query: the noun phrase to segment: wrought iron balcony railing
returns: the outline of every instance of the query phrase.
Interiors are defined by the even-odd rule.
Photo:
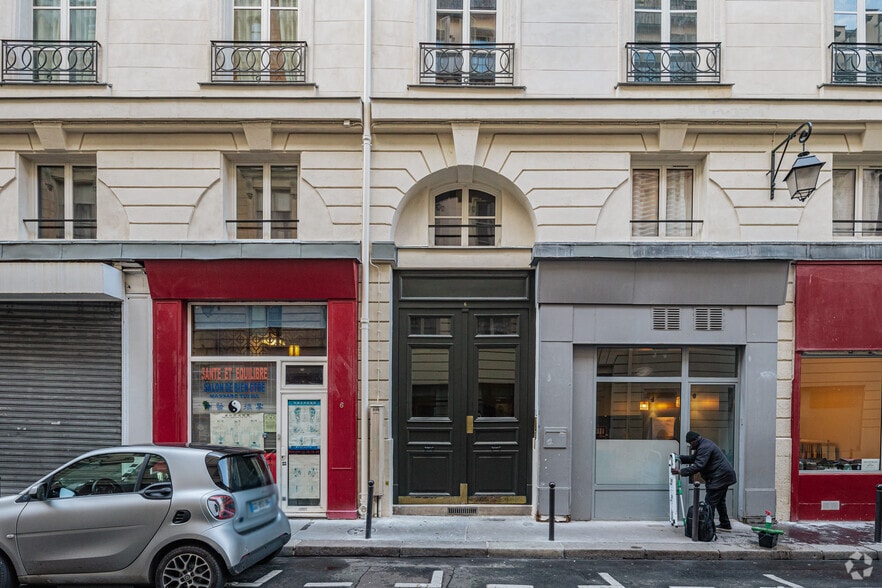
[[[0,72],[0,82],[52,83],[98,83],[98,52],[100,45],[95,41],[56,41],[34,40],[2,40],[2,72]]]
[[[721,64],[720,53],[720,43],[627,43],[627,81],[639,83],[708,84],[720,83]]]
[[[287,42],[275,41],[258,42],[246,41],[211,41],[212,62],[211,82],[263,83],[306,83],[307,52],[307,43],[302,41]]]
[[[97,219],[91,218],[47,218],[22,219],[25,224],[36,224],[37,228],[37,237],[43,239],[64,239],[66,229],[70,227],[73,239],[95,239],[97,232]]]
[[[860,220],[841,220],[833,219],[833,235],[861,236],[882,236],[882,221],[876,220],[870,220],[866,221]]]
[[[704,220],[682,219],[668,219],[664,220],[631,220],[632,230],[632,236],[654,236],[677,237],[690,237],[695,235],[695,230],[703,224]],[[660,235],[660,228],[663,227],[663,235]]]
[[[481,43],[467,44],[445,43],[420,43],[420,74],[419,81],[420,85],[459,86],[512,86],[514,82],[514,44]]]
[[[830,45],[831,51],[831,83],[847,85],[882,85],[882,44],[867,44],[833,43]]]
[[[298,219],[238,219],[225,221],[229,225],[234,225],[236,229],[236,239],[262,239],[266,230],[270,231],[269,235],[271,239],[297,239],[297,233]]]

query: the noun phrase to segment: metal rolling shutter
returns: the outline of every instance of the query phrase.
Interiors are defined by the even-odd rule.
[[[18,492],[52,469],[87,450],[121,443],[122,339],[121,304],[117,302],[80,302],[0,303],[0,494],[6,495]]]

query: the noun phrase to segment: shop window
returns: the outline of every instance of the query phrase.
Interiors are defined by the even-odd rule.
[[[297,166],[275,165],[236,166],[236,190],[235,203],[236,217],[234,221],[229,221],[236,226],[236,239],[297,239],[297,193],[298,171]]]
[[[435,246],[467,247],[491,247],[497,245],[498,213],[497,200],[495,196],[475,189],[462,188],[447,191],[434,197],[432,213],[433,222],[430,226],[430,235]]]
[[[244,447],[276,451],[276,416],[277,364],[273,362],[218,361],[210,362],[193,361],[191,365],[191,442]]]
[[[799,469],[805,471],[880,471],[881,426],[882,420],[882,357],[868,355],[861,357],[817,357],[803,356],[801,362],[799,416],[800,445],[799,454]]]
[[[719,445],[730,461],[735,462],[736,391],[738,352],[734,346],[704,346],[700,347],[602,347],[597,349],[596,404],[596,484],[663,484],[666,479],[665,463],[655,463],[652,457],[679,451],[681,438],[687,430],[694,429]],[[632,467],[619,467],[623,463],[631,463]]]
[[[838,168],[833,170],[833,235],[866,236],[882,236],[882,174],[882,168],[856,167],[854,168]]]
[[[319,357],[327,355],[327,310],[326,306],[300,305],[194,305],[192,313],[192,355],[198,357],[229,356],[304,356]]]
[[[701,221],[694,220],[694,201],[693,192],[694,170],[690,168],[664,167],[632,169],[632,206],[631,235],[639,237],[694,237],[694,226]]]
[[[37,237],[43,239],[95,239],[97,234],[97,200],[96,167],[66,164],[37,166],[36,217],[24,220],[30,231],[34,231]]]

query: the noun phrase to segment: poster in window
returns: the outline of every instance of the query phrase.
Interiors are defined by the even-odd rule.
[[[210,423],[211,443],[219,445],[263,449],[264,445],[263,437],[264,417],[259,413],[210,413]]]
[[[288,468],[288,506],[320,506],[321,490],[321,400],[287,400]]]

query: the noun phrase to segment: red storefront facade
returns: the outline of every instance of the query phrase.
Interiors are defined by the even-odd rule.
[[[882,483],[882,473],[879,468],[882,385],[882,307],[878,302],[882,286],[882,262],[801,262],[796,264],[795,298],[794,373],[791,422],[793,445],[791,496],[791,519],[796,520],[874,520],[876,485]]]
[[[358,273],[357,261],[347,259],[303,260],[238,259],[234,260],[153,260],[145,263],[153,306],[153,435],[155,442],[190,442],[189,353],[189,308],[192,303],[262,303],[316,302],[327,305],[327,427],[326,448],[326,513],[328,518],[357,519],[357,348],[358,326],[357,311]]]

